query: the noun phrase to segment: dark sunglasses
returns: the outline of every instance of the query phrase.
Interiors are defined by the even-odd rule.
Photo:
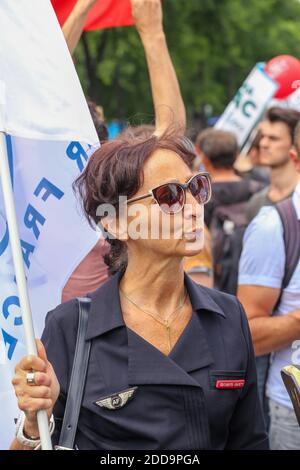
[[[133,202],[141,200],[152,196],[157,203],[158,203],[163,212],[170,214],[174,214],[180,212],[183,208],[186,202],[186,190],[188,189],[199,204],[206,204],[211,199],[211,182],[209,173],[205,172],[201,172],[193,176],[184,184],[173,182],[163,184],[149,191],[147,194],[132,198],[127,200],[127,204]]]

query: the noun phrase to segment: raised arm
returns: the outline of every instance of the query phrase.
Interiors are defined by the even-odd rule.
[[[163,28],[161,0],[131,0],[132,11],[136,27],[141,39],[145,52],[150,78],[155,114],[155,134],[160,135],[167,129],[170,124],[174,123],[182,128],[183,134],[186,126],[186,118],[185,107],[182,98],[177,78],[169,52]]]
[[[89,12],[98,0],[78,0],[71,13],[66,21],[63,26],[62,30],[70,52],[72,56],[81,36],[86,18]]]

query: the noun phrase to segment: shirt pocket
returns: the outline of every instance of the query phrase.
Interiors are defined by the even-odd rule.
[[[228,392],[230,391],[241,392],[246,384],[246,370],[210,370],[209,373],[209,380],[210,390],[216,390],[220,392]]]

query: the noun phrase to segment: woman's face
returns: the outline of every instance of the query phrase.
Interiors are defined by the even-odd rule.
[[[165,257],[181,257],[194,255],[203,249],[204,241],[204,214],[203,205],[199,204],[190,192],[186,189],[186,203],[183,210],[174,214],[167,214],[163,212],[156,201],[151,197],[127,204],[127,214],[126,218],[127,230],[126,237],[129,250],[151,253]],[[147,161],[144,167],[144,179],[143,184],[139,190],[134,196],[134,198],[148,193],[148,191],[160,185],[171,182],[185,183],[193,176],[192,172],[177,153],[167,150],[157,150]]]

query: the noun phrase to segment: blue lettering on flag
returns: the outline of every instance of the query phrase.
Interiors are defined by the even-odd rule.
[[[1,329],[2,330],[2,334],[5,345],[6,347],[7,343],[9,346],[7,355],[9,360],[11,360],[12,357],[16,346],[17,344],[17,339],[9,334],[5,330]]]
[[[9,235],[8,226],[6,222],[6,227],[4,235],[1,241],[0,242],[0,257],[3,254],[8,246],[9,240]]]
[[[24,221],[25,227],[32,231],[36,239],[40,237],[41,228],[45,225],[46,219],[32,204],[28,204],[24,217]],[[54,184],[44,177],[43,177],[32,194],[46,202],[51,195],[59,200],[64,196],[64,192]],[[16,306],[20,310],[20,304],[19,297],[15,295],[10,295],[4,301],[2,307],[2,314],[5,320],[12,318],[13,324],[17,327],[23,325],[22,316],[15,313]],[[82,171],[86,162],[88,157],[84,149],[79,142],[71,142],[67,148],[67,155],[70,159],[75,161],[80,171]],[[12,360],[17,345],[19,340],[15,335],[9,333],[6,328],[0,328],[6,349],[8,359]],[[36,246],[22,239],[20,240],[24,262],[29,270],[31,261],[31,256],[35,250]],[[9,233],[7,224],[6,222],[4,235],[0,241],[0,257],[5,251],[9,244]],[[10,136],[6,136],[11,178],[13,184],[13,161],[12,144]]]
[[[34,246],[27,242],[23,240],[21,240],[21,245],[23,253],[23,258],[26,265],[29,270],[30,264],[29,256],[34,252],[35,248]]]
[[[65,193],[58,188],[58,187],[51,183],[48,179],[44,178],[43,177],[33,194],[38,197],[42,189],[46,190],[43,195],[42,198],[43,201],[46,201],[50,195],[50,194],[54,195],[57,199],[61,199],[64,194]]]
[[[26,227],[30,229],[32,229],[36,239],[38,239],[40,234],[40,231],[38,227],[37,223],[44,225],[46,219],[30,204],[29,204],[26,210],[26,212],[24,218],[24,222]]]
[[[75,142],[71,142],[67,148],[66,152],[68,157],[72,160],[76,160],[77,165],[80,172],[84,169],[84,163],[88,160],[88,156],[80,143],[73,141]]]
[[[10,314],[9,309],[10,306],[13,305],[20,307],[19,297],[13,295],[7,298],[6,298],[3,304],[3,314],[5,319],[7,319]],[[15,326],[19,326],[22,325],[22,317],[20,316],[14,318],[14,324]]]

